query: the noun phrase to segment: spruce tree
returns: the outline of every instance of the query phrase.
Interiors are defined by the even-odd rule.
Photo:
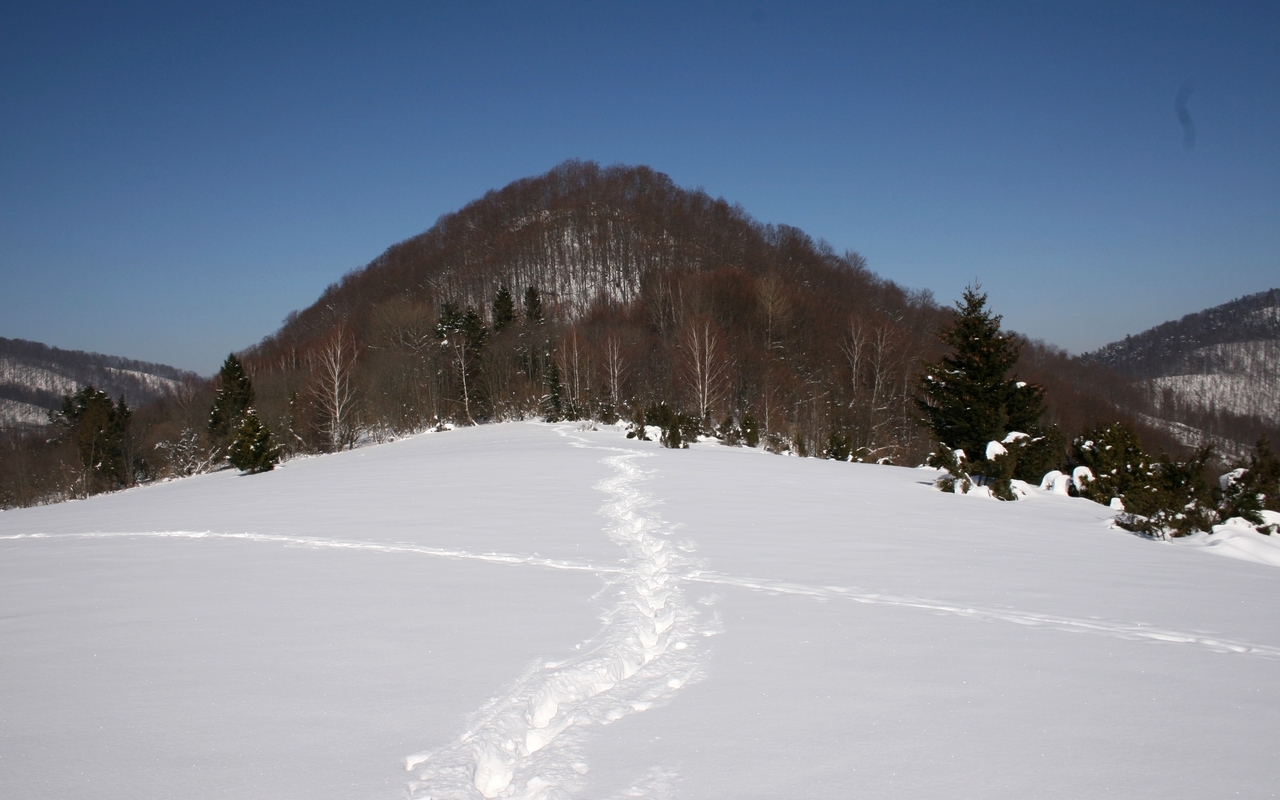
[[[515,308],[513,296],[506,285],[500,286],[493,302],[492,310],[493,328],[495,333],[500,332],[513,322],[515,318]]]
[[[259,419],[254,409],[250,406],[243,415],[229,450],[229,459],[232,466],[250,474],[254,474],[272,470],[279,460],[281,453],[280,449],[273,444],[271,432]]]
[[[976,287],[969,287],[957,305],[955,320],[940,331],[939,338],[953,350],[938,363],[927,365],[919,386],[922,398],[916,400],[924,424],[946,449],[963,449],[973,474],[986,475],[986,444],[991,441],[1002,441],[1008,432],[1033,430],[1043,412],[1043,388],[1007,377],[1020,356],[1021,344],[1017,336],[1000,331],[1001,317],[986,309],[986,294],[979,294]]]
[[[564,418],[564,407],[563,390],[558,367],[554,358],[547,358],[546,378],[548,393],[542,399],[545,422],[558,422]]]
[[[106,393],[89,384],[74,394],[63,398],[61,413],[54,418],[67,430],[85,470],[84,489],[87,494],[103,488],[109,489],[127,485],[129,478],[129,465],[127,455],[128,429],[132,414],[122,395],[115,404]]]
[[[741,419],[740,428],[744,444],[749,447],[755,448],[759,445],[760,435],[759,424],[755,417],[749,413],[745,413]]]
[[[254,392],[251,382],[238,358],[233,352],[225,360],[219,374],[219,387],[210,414],[208,425],[208,432],[215,449],[220,450],[226,446],[239,428],[241,419],[254,401]]]
[[[530,324],[540,323],[543,319],[542,305],[539,292],[535,287],[529,286],[526,291],[524,297],[524,314],[526,322]]]

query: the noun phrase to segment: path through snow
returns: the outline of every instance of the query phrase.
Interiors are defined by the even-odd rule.
[[[406,758],[406,769],[417,773],[409,788],[413,797],[436,800],[473,797],[476,790],[486,798],[507,797],[544,800],[574,796],[587,770],[582,744],[589,726],[608,724],[654,706],[700,675],[709,650],[700,640],[716,631],[702,622],[699,613],[687,603],[679,585],[681,574],[693,565],[689,550],[677,547],[669,537],[672,529],[649,510],[654,500],[638,487],[650,474],[633,463],[647,454],[595,447],[615,451],[603,461],[616,473],[594,487],[610,496],[601,511],[608,520],[607,533],[627,553],[623,568],[597,570],[617,599],[604,616],[604,627],[595,637],[580,644],[568,659],[531,666],[509,689],[473,714],[464,732],[453,744]],[[644,781],[653,791],[669,784],[669,775],[658,768]]]

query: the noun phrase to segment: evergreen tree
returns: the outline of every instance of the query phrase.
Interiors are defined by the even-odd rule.
[[[129,467],[127,456],[127,441],[131,412],[122,395],[115,404],[106,393],[88,384],[75,394],[63,397],[61,413],[54,416],[56,420],[68,433],[75,446],[84,470],[83,490],[87,493],[128,485]]]
[[[526,322],[530,324],[540,323],[543,319],[542,305],[539,292],[535,287],[529,285],[524,296],[524,314]]]
[[[515,318],[515,309],[513,296],[506,285],[500,286],[493,302],[492,311],[493,329],[495,333],[499,333],[513,322]]]
[[[824,455],[828,459],[840,461],[848,461],[852,453],[849,437],[838,431],[833,431],[829,436]]]
[[[953,322],[940,331],[939,338],[953,350],[938,363],[927,365],[920,383],[921,398],[916,401],[923,416],[922,422],[946,449],[963,449],[973,474],[985,475],[987,471],[986,444],[1003,440],[1008,432],[1033,430],[1043,412],[1043,388],[1006,377],[1019,358],[1021,343],[1017,337],[1000,330],[1001,317],[986,310],[986,296],[972,287],[966,289]]]
[[[748,413],[743,415],[740,426],[743,441],[746,446],[754,448],[759,445],[760,437],[759,423],[752,414]]]
[[[208,431],[212,444],[216,450],[221,450],[227,446],[239,427],[241,419],[254,401],[254,389],[239,360],[233,352],[225,360],[219,374],[219,387],[209,416]]]
[[[542,399],[544,417],[546,422],[558,422],[564,418],[564,409],[563,388],[560,377],[559,369],[554,358],[547,358],[546,377],[548,392]]]
[[[1010,444],[1009,449],[1016,459],[1013,477],[1031,484],[1038,484],[1047,473],[1056,469],[1065,471],[1066,465],[1065,444],[1063,434],[1057,425],[1051,424],[1047,426],[1030,426],[1029,437]]]
[[[254,409],[250,406],[243,415],[229,450],[229,459],[232,466],[250,474],[254,474],[272,470],[280,459],[281,449],[273,444],[271,432],[259,419]]]

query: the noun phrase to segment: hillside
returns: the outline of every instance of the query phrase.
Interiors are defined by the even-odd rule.
[[[920,365],[940,356],[935,330],[953,313],[925,291],[910,290],[872,272],[857,252],[838,253],[794,227],[760,223],[739,206],[677,185],[653,169],[569,161],[542,175],[517,181],[441,218],[426,232],[397,245],[328,288],[312,306],[290,315],[282,329],[245,354],[260,389],[263,418],[315,450],[340,447],[343,424],[316,395],[334,396],[335,373],[315,367],[329,355],[345,352],[353,418],[363,415],[364,425],[404,433],[448,420],[512,419],[551,413],[553,417],[631,418],[664,403],[709,427],[751,416],[771,448],[818,455],[832,435],[844,437],[861,459],[919,464],[931,445],[915,423],[914,393]],[[1032,343],[1017,370],[1048,387],[1048,419],[1071,435],[1085,425],[1132,414],[1120,407],[1131,398],[1109,370],[1073,362],[1050,346]],[[460,351],[443,348],[437,324],[449,307],[474,310],[487,335],[463,369]],[[538,292],[542,309],[532,321],[523,301],[529,288]],[[504,322],[496,310],[504,286],[515,304]]]
[[[61,398],[91,384],[114,398],[124,396],[128,404],[135,407],[170,394],[185,382],[197,379],[195,374],[168,366],[102,354],[65,350],[30,341],[0,337],[0,428],[43,425],[47,423],[47,411],[61,408]]]
[[[1280,289],[1271,289],[1171,321],[1084,355],[1083,361],[1107,365],[1132,379],[1147,398],[1156,415],[1190,442],[1197,437],[1215,441],[1221,446],[1252,443],[1255,437],[1280,431]]]
[[[1165,544],[1112,529],[1105,506],[1035,491],[1018,504],[944,494],[929,486],[934,471],[771,456],[707,442],[679,451],[624,438],[620,429],[524,423],[431,433],[321,458],[297,459],[266,475],[209,474],[71,503],[0,512],[0,696],[7,697],[0,737],[0,796],[93,797],[452,798],[935,797],[955,794],[988,798],[1271,796],[1280,776],[1264,745],[1278,738],[1280,573],[1263,561],[1280,551],[1266,537],[1241,531]]]

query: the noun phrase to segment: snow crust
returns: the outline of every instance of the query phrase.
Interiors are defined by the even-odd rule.
[[[1063,475],[1014,504],[937,492],[934,471],[791,458],[704,443],[679,452],[624,438],[621,430],[527,423],[455,430],[283,465],[258,477],[221,472],[66,504],[0,512],[0,796],[125,798],[620,797],[1135,797],[1274,796],[1280,775],[1273,759],[1238,742],[1275,742],[1280,731],[1280,565],[1272,539],[1230,524],[1210,535],[1163,544],[1115,530],[1109,508],[1058,493]]]

